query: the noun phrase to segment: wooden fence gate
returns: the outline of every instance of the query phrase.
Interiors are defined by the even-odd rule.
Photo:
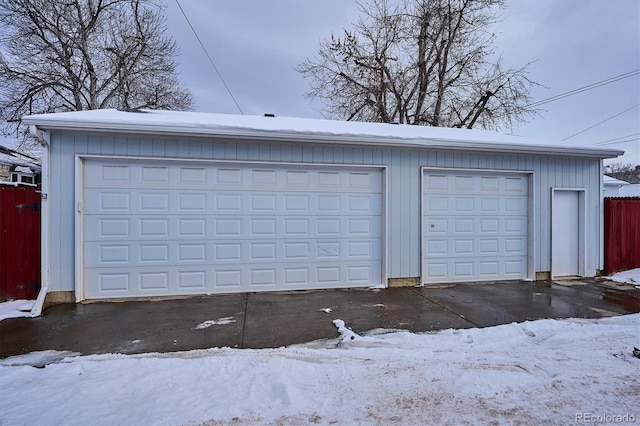
[[[40,289],[40,248],[41,244],[40,225],[40,208],[41,194],[38,188],[30,187],[0,186],[0,300],[15,299],[35,299]]]
[[[640,267],[640,197],[604,197],[604,249],[605,273],[612,274],[618,271],[632,269]]]

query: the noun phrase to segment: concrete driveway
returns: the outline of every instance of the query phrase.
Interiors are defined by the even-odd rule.
[[[79,352],[83,354],[166,352],[218,347],[261,348],[277,347],[337,337],[337,332],[331,320],[341,319],[358,334],[379,328],[424,332],[442,329],[481,327],[546,318],[594,318],[640,312],[640,289],[603,280],[570,281],[509,282],[366,290],[330,290],[283,293],[252,293],[154,301],[104,302],[59,305],[48,308],[41,317],[8,319],[0,322],[0,358],[36,351],[52,349]]]

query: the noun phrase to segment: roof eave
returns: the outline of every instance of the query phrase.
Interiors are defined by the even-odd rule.
[[[581,148],[577,150],[571,147],[566,147],[471,141],[460,139],[451,139],[429,138],[412,139],[382,136],[347,134],[343,135],[314,133],[304,133],[255,129],[212,126],[191,124],[143,123],[128,123],[101,121],[62,121],[40,117],[31,117],[27,116],[22,119],[25,124],[31,124],[42,130],[65,130],[94,132],[99,131],[116,133],[129,132],[140,134],[165,134],[175,136],[189,136],[208,137],[215,136],[239,139],[248,139],[271,141],[282,141],[304,143],[339,143],[351,145],[363,145],[385,147],[424,148],[463,151],[480,151],[503,152],[517,154],[536,154],[569,156],[604,159],[615,158],[624,154],[622,150],[609,150],[598,148]]]

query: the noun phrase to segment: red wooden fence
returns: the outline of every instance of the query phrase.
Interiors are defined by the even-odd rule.
[[[604,249],[605,273],[610,274],[618,271],[636,268],[640,267],[640,197],[606,197],[604,204]]]
[[[31,187],[0,186],[0,300],[13,299],[36,299],[40,286],[40,203],[41,195],[39,189]]]

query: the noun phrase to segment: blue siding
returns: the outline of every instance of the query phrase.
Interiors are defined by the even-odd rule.
[[[594,274],[600,267],[600,191],[599,184],[601,165],[600,160],[538,155],[495,154],[483,152],[438,151],[425,149],[379,148],[325,144],[306,144],[247,141],[226,139],[186,138],[156,135],[132,135],[101,133],[89,134],[68,132],[52,134],[50,165],[51,187],[49,197],[51,209],[51,234],[50,269],[51,291],[72,291],[74,287],[74,256],[75,156],[83,154],[95,155],[245,161],[261,161],[299,163],[378,165],[387,166],[387,206],[387,246],[388,278],[420,277],[420,198],[421,167],[466,168],[471,169],[529,171],[534,173],[534,192],[535,208],[533,212],[536,232],[531,238],[536,238],[534,257],[536,271],[550,271],[550,237],[551,215],[550,204],[552,187],[585,188],[587,208],[587,274]]]

